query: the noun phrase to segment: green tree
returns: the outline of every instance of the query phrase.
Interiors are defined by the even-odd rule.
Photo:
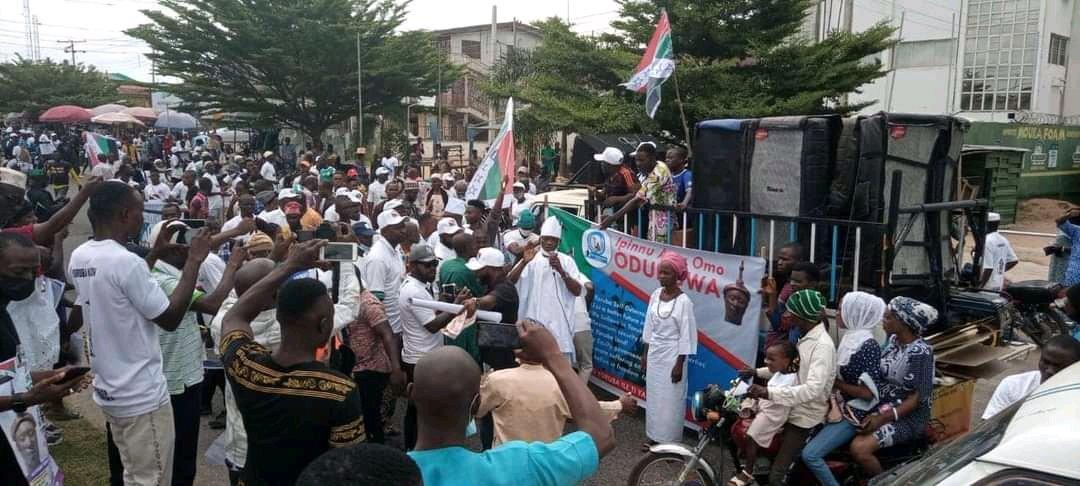
[[[0,112],[25,112],[34,120],[40,113],[53,106],[71,104],[86,107],[92,107],[121,99],[116,90],[116,85],[92,66],[73,65],[65,61],[58,63],[50,59],[37,62],[17,56],[13,61],[0,64],[0,83],[3,87],[0,91]]]
[[[401,102],[402,98],[433,95],[437,88],[438,63],[443,63],[442,79],[453,81],[459,71],[440,58],[429,33],[415,31],[396,32],[405,17],[408,2],[396,3],[390,0],[161,0],[159,4],[170,12],[151,10],[142,11],[152,22],[126,31],[128,35],[145,41],[154,51],[148,56],[155,61],[159,74],[180,79],[169,90],[201,109],[246,112],[302,131],[317,141],[325,129],[349,118],[357,112],[357,39],[359,35],[363,77],[363,105],[365,116]],[[375,123],[364,123],[370,130]]]
[[[643,96],[616,86],[628,79],[656,25],[661,8],[668,11],[677,63],[677,82],[688,125],[709,118],[755,117],[854,111],[862,105],[844,105],[845,96],[884,74],[880,63],[864,60],[890,47],[893,29],[883,23],[859,33],[835,33],[813,44],[799,34],[810,0],[619,0],[621,17],[612,24],[616,31],[593,39],[574,34],[566,25],[553,20],[539,25],[544,34],[543,44],[532,53],[531,70],[518,66],[499,65],[511,77],[494,80],[488,91],[494,98],[514,93],[528,104],[526,113],[549,130],[572,129],[597,133],[636,130],[677,139],[685,138],[675,94],[676,79],[670,79],[663,85],[662,102],[654,122],[644,115]]]

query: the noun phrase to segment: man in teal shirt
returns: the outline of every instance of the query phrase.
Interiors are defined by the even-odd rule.
[[[475,257],[477,252],[474,237],[462,231],[457,233],[451,241],[456,254],[455,258],[443,261],[438,269],[438,282],[440,291],[451,284],[457,293],[467,289],[473,297],[481,297],[486,294],[485,290],[474,273],[467,268],[466,264],[469,259]],[[456,339],[446,338],[446,343],[460,347],[470,354],[479,365],[481,360],[476,333],[476,326],[469,326],[462,331]],[[440,295],[441,300],[454,301],[454,295]]]
[[[517,486],[578,484],[594,474],[601,458],[615,448],[614,432],[594,396],[577,376],[550,333],[539,324],[525,320],[518,323],[522,359],[541,363],[554,376],[571,412],[578,430],[550,443],[513,441],[483,452],[472,452],[466,446],[466,430],[471,420],[480,386],[480,369],[462,350],[452,347],[443,347],[429,353],[418,361],[408,393],[415,404],[419,418],[418,441],[410,455],[420,468],[426,486],[451,486],[477,484]]]

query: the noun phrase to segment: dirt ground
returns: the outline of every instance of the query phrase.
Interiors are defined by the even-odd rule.
[[[1001,227],[1005,234],[1021,262],[1005,275],[1011,281],[1018,281],[1036,279],[1046,279],[1050,258],[1045,255],[1043,248],[1052,243],[1056,236],[1055,220],[1072,207],[1077,205],[1065,201],[1037,198],[1024,201],[1018,204],[1016,222]],[[1040,233],[1047,236],[1041,236],[1011,234],[1012,231]]]

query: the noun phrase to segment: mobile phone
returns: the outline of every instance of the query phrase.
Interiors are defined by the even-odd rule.
[[[481,321],[477,323],[478,327],[478,333],[477,338],[479,346],[504,349],[517,349],[521,348],[520,336],[515,325]]]
[[[328,222],[323,222],[318,226],[314,232],[315,239],[333,240],[337,233],[332,225]]]
[[[206,226],[206,219],[181,219],[180,221],[190,228],[194,229],[201,228]]]
[[[328,261],[333,261],[352,262],[356,260],[357,256],[357,246],[353,243],[327,243],[320,251],[320,259]]]
[[[65,384],[76,381],[92,369],[89,367],[81,366],[79,367],[72,367],[66,370],[65,374],[63,378],[58,384]]]
[[[297,232],[297,241],[300,242],[311,241],[309,240],[315,239],[315,232],[312,230],[301,230]]]
[[[442,284],[440,294],[444,298],[449,298],[452,302],[457,294],[457,285],[453,283],[448,283],[446,284]]]

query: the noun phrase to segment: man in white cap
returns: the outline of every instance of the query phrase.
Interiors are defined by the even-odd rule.
[[[391,171],[385,167],[378,167],[375,171],[375,180],[370,183],[368,187],[368,203],[373,207],[384,201],[386,198],[386,184]]]
[[[557,340],[560,350],[572,361],[575,350],[573,340],[575,327],[574,318],[574,299],[583,292],[583,280],[572,257],[558,251],[562,230],[561,225],[555,217],[550,217],[542,224],[539,248],[535,245],[527,246],[524,257],[511,269],[508,279],[516,284],[520,300],[518,317],[534,319],[544,325]]]
[[[443,217],[438,221],[436,232],[429,237],[429,245],[434,251],[435,256],[440,262],[457,258],[455,251],[453,249],[452,240],[455,235],[463,231],[460,225],[451,217]]]
[[[277,181],[276,169],[273,162],[268,154],[272,155],[272,152],[268,151],[264,153],[264,160],[259,173],[263,179],[273,182]]]
[[[510,207],[511,216],[513,224],[517,225],[521,212],[529,210],[535,201],[535,197],[528,189],[525,184],[519,181],[514,183],[512,187],[513,191],[513,196]]]
[[[382,158],[380,162],[382,167],[387,169],[387,174],[392,176],[400,165],[399,160],[394,156],[389,148],[386,149]]]
[[[377,217],[378,233],[373,238],[372,247],[363,260],[361,275],[364,286],[383,302],[392,331],[399,339],[402,331],[398,296],[405,273],[405,266],[402,256],[395,248],[405,240],[405,227],[406,219],[395,210],[391,209],[382,211]]]
[[[535,184],[531,181],[528,167],[522,166],[516,170],[516,183],[522,184],[528,194],[535,195],[537,191]]]
[[[365,222],[369,227],[373,226],[371,220],[361,212],[361,206],[363,202],[363,195],[361,192],[344,188],[339,188],[335,193],[334,204],[326,209],[322,220],[332,222],[344,222],[348,223],[350,227],[356,223]]]
[[[639,187],[638,181],[628,167],[623,164],[623,152],[616,147],[607,147],[602,153],[594,155],[594,160],[603,162],[602,169],[606,178],[603,188],[597,191],[597,197],[601,202],[604,214],[610,214],[633,198]]]
[[[990,212],[987,216],[987,234],[985,238],[980,286],[986,290],[1001,291],[1004,287],[1005,278],[1003,274],[1018,264],[1018,259],[1008,240],[998,231],[1000,220],[1000,213]]]

